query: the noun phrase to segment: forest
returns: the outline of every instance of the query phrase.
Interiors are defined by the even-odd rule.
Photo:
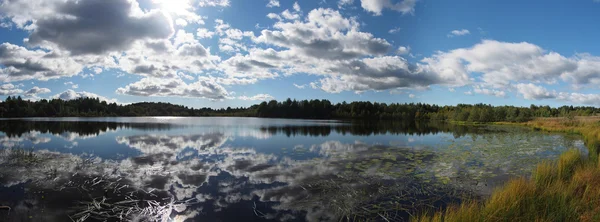
[[[167,103],[157,102],[143,102],[124,105],[113,103],[108,103],[97,98],[80,98],[66,101],[59,99],[32,101],[24,100],[20,97],[10,96],[0,103],[0,117],[4,118],[27,117],[75,117],[130,116],[233,116],[279,118],[328,119],[390,119],[407,121],[418,120],[433,120],[471,122],[496,122],[500,121],[515,122],[521,122],[529,120],[535,117],[567,117],[596,115],[600,112],[599,108],[587,106],[566,106],[556,107],[532,105],[528,107],[504,106],[493,106],[485,104],[459,104],[455,106],[443,106],[421,103],[393,103],[389,104],[363,101],[350,103],[344,102],[334,104],[327,100],[296,100],[288,99],[284,101],[273,100],[246,107],[213,109],[209,108],[195,108]]]

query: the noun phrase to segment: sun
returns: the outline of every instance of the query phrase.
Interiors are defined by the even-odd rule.
[[[185,14],[192,7],[190,1],[191,0],[154,0],[152,1],[160,7],[160,8],[166,12],[176,14]]]

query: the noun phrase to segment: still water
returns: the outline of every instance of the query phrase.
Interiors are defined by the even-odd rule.
[[[439,208],[466,198],[485,198],[494,188],[512,177],[527,176],[539,161],[556,159],[559,154],[570,148],[586,151],[581,138],[562,134],[548,134],[515,127],[485,126],[458,126],[439,123],[356,122],[244,118],[191,117],[136,117],[132,118],[37,118],[17,120],[0,120],[0,205],[12,208],[0,210],[0,221],[257,221],[320,221],[363,220],[402,221],[423,210]]]

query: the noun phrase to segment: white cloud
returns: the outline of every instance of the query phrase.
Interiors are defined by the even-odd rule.
[[[517,92],[523,96],[523,98],[530,100],[534,100],[549,99],[556,98],[556,94],[555,92],[551,92],[547,90],[543,87],[535,85],[536,84],[528,83],[529,84],[520,83],[515,86],[517,90]]]
[[[346,6],[352,5],[354,2],[354,0],[339,0],[338,3],[338,8],[340,8],[340,9]]]
[[[60,49],[65,50],[75,55],[86,54],[99,54],[107,52],[127,50],[135,41],[149,39],[166,39],[173,33],[172,19],[160,11],[155,10],[147,12],[142,11],[136,1],[122,0],[108,0],[64,1],[48,1],[45,9],[41,9],[44,5],[24,3],[25,0],[15,0],[1,6],[10,18],[16,14],[22,15],[24,9],[11,8],[26,5],[31,6],[34,11],[26,18],[27,22],[33,22],[30,26],[32,30],[27,40],[27,44],[53,49]]]
[[[225,88],[219,84],[213,79],[205,77],[199,77],[197,82],[188,84],[178,78],[162,79],[149,77],[123,87],[116,90],[117,93],[138,96],[150,96],[173,97],[191,97],[206,98],[212,100],[220,100],[229,98],[229,94]]]
[[[94,67],[93,70],[95,74],[99,74],[103,72],[103,69],[99,67]]]
[[[278,22],[273,26],[278,30],[263,30],[260,35],[255,40],[256,42],[270,44],[280,47],[288,48],[295,52],[308,57],[323,59],[333,59],[331,60],[356,58],[366,55],[381,55],[387,53],[391,46],[386,40],[378,38],[374,38],[372,34],[358,31],[359,25],[357,21],[353,18],[349,19],[345,18],[338,12],[334,10],[321,8],[313,10],[308,14],[306,22]]]
[[[296,20],[300,18],[300,15],[295,13],[293,13],[286,9],[287,10],[284,10],[281,14],[282,17],[289,20]]]
[[[458,75],[440,72],[428,64],[411,64],[401,57],[393,56],[385,56],[391,49],[391,44],[383,39],[375,38],[371,33],[359,32],[360,24],[353,18],[344,18],[339,12],[329,9],[315,9],[310,12],[302,22],[298,21],[292,22],[279,21],[273,26],[275,30],[263,30],[259,36],[252,39],[256,42],[280,48],[280,51],[271,48],[263,49],[256,48],[249,50],[248,55],[236,55],[224,61],[220,66],[227,75],[236,78],[251,78],[258,79],[271,78],[299,73],[307,73],[324,77],[311,84],[311,88],[318,87],[326,92],[337,93],[344,91],[351,91],[360,92],[370,90],[382,90],[400,88],[422,88],[434,84],[453,86],[461,86],[469,82],[468,75]],[[406,47],[399,52],[404,53],[410,49]]]
[[[447,36],[449,37],[462,36],[470,34],[470,31],[466,29],[461,29],[463,30],[454,30],[450,32]]]
[[[410,47],[408,46],[400,46],[397,51],[397,54],[401,55],[405,55],[410,53]]]
[[[417,0],[400,0],[396,3],[393,3],[392,0],[361,0],[361,7],[365,10],[374,14],[375,15],[381,15],[383,10],[388,9],[400,12],[403,14],[410,14],[414,13],[414,8],[416,4]]]
[[[388,33],[392,34],[397,33],[402,29],[398,27],[396,27],[394,28],[389,30]]]
[[[442,75],[455,76],[462,76],[468,79],[472,73],[481,73],[480,80],[487,84],[497,87],[505,87],[512,82],[524,81],[543,82],[555,82],[559,76],[577,70],[577,61],[564,57],[557,53],[553,52],[546,52],[541,47],[527,42],[515,43],[500,42],[492,40],[485,40],[480,43],[470,48],[462,48],[456,49],[446,52],[439,52],[431,57],[426,58],[421,61],[429,67]]]
[[[301,10],[301,8],[297,1],[295,3],[294,1],[293,8],[294,10],[298,12],[302,11]]]
[[[185,19],[179,18],[175,20],[175,24],[178,26],[184,27],[188,25],[188,23]]]
[[[600,106],[600,94],[591,94],[573,93],[561,92],[555,97],[559,100],[567,101],[567,102],[576,104],[591,105]]]
[[[59,94],[53,96],[50,98],[55,98],[65,100],[71,100],[81,98],[97,98],[101,101],[105,101],[108,103],[117,103],[117,99],[111,99],[92,93],[84,91],[78,92],[69,89]]]
[[[279,0],[269,0],[268,4],[266,6],[271,8],[272,7],[280,7],[280,5]]]
[[[530,84],[517,84],[516,86],[518,93],[522,95],[524,99],[533,100],[554,99],[567,102],[572,104],[585,105],[600,105],[600,94],[587,94],[571,92],[562,92],[550,91],[545,88],[544,87],[529,83]]]
[[[219,19],[215,19],[215,33],[220,36],[219,41],[219,50],[223,52],[233,53],[234,52],[240,52],[247,51],[247,46],[241,42],[245,37],[254,38],[254,33],[251,31],[242,31],[238,29],[233,28],[227,23]]]
[[[82,74],[83,69],[98,74],[107,69],[113,69],[146,76],[174,76],[179,71],[194,73],[200,73],[208,69],[215,68],[215,64],[221,58],[210,54],[210,50],[194,39],[194,34],[180,30],[174,35],[172,23],[176,20],[203,24],[203,17],[195,14],[176,13],[174,18],[159,10],[142,10],[136,1],[124,0],[89,0],[76,3],[72,0],[50,0],[41,2],[16,0],[0,5],[0,12],[22,29],[27,30],[30,35],[25,40],[26,45],[33,47],[38,46],[43,47],[32,50],[5,42],[0,47],[0,80],[4,82],[20,81],[34,79],[43,81],[63,77],[69,77],[79,74],[87,78],[90,74]],[[198,6],[227,6],[229,1],[200,0]],[[211,37],[214,32],[199,30],[198,38]],[[102,21],[92,25],[86,24],[93,21]],[[90,32],[89,27],[95,27]],[[63,19],[67,17],[74,19]]]
[[[215,68],[220,58],[211,54],[210,49],[205,47],[193,38],[193,34],[180,30],[172,43],[168,41],[151,42],[136,44],[133,49],[123,54],[114,56],[119,62],[119,68],[126,72],[145,76],[164,77],[172,77],[181,71],[192,73],[200,73],[208,69]]]
[[[65,82],[64,85],[70,85],[72,89],[76,89],[79,88],[79,85],[74,83],[70,81],[69,82]]]
[[[230,6],[230,1],[228,0],[199,0],[198,4],[200,7],[217,6],[222,7],[226,7]]]
[[[275,13],[271,13],[267,14],[267,16],[269,19],[273,19],[282,20],[281,16]]]
[[[299,85],[295,83],[293,83],[294,87],[295,87],[299,89],[303,89],[307,86],[303,84],[304,85]]]
[[[12,95],[19,94],[23,93],[23,90],[18,88],[14,85],[9,83],[1,85],[0,86],[0,95]]]
[[[274,97],[268,94],[258,94],[250,97],[246,96],[242,96],[236,97],[241,100],[259,101],[266,101],[273,100],[274,98]]]
[[[0,65],[4,66],[0,68],[0,81],[7,82],[18,81],[35,79],[38,80],[47,80],[56,78],[73,76],[82,71],[83,67],[72,58],[60,56],[58,53],[46,52],[42,50],[29,50],[23,47],[7,43],[2,43],[0,46]]]
[[[201,39],[206,38],[212,38],[215,33],[205,28],[198,28],[197,31],[196,36]]]
[[[40,88],[36,86],[34,86],[29,90],[25,92],[25,95],[30,96],[36,96],[38,94],[43,94],[50,93],[51,91],[50,89],[46,88]]]
[[[477,85],[473,87],[473,92],[479,94],[489,95],[497,97],[506,97],[506,93],[505,91],[492,89],[484,88],[481,86]]]
[[[409,94],[409,98],[415,98],[416,96],[417,95],[411,94]]]

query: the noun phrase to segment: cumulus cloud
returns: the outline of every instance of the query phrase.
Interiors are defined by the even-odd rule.
[[[312,58],[333,60],[357,58],[366,55],[382,55],[386,53],[390,50],[391,46],[386,40],[379,38],[375,38],[372,34],[358,31],[359,23],[353,18],[348,19],[343,17],[339,12],[331,9],[324,9],[320,8],[311,11],[307,16],[306,22],[277,22],[274,26],[275,30],[263,30],[260,35],[255,40],[256,42],[269,44],[281,47],[288,48],[294,52]]]
[[[111,99],[101,96],[97,94],[84,91],[78,92],[75,91],[71,89],[69,89],[59,94],[52,96],[51,98],[66,100],[72,100],[80,98],[97,98],[101,101],[105,101],[108,103],[117,103],[117,99]]]
[[[218,46],[220,51],[230,53],[247,51],[247,46],[241,42],[246,37],[250,38],[254,38],[254,33],[251,31],[243,31],[239,29],[233,28],[227,23],[220,19],[215,19],[215,33],[219,35],[219,42]]]
[[[577,54],[572,58],[570,58],[570,62],[576,67],[573,69],[567,70],[561,74],[561,79],[567,81],[571,82],[577,86],[584,85],[600,85],[600,57],[587,54]]]
[[[112,51],[120,51],[128,49],[134,41],[148,39],[165,39],[173,33],[172,20],[160,11],[143,12],[135,1],[125,0],[87,0],[85,1],[57,1],[52,5],[53,13],[40,16],[32,16],[31,21],[35,27],[29,37],[28,43],[33,45],[67,50],[73,54],[97,54]],[[18,4],[19,1],[12,1],[12,4]],[[12,11],[8,13],[21,13]]]
[[[294,2],[293,7],[294,11],[299,12],[301,11],[301,8],[299,4],[297,3],[299,2]]]
[[[400,46],[397,50],[397,54],[402,55],[409,54],[410,52],[410,47],[408,46]]]
[[[144,78],[139,81],[117,89],[116,92],[120,94],[124,94],[138,96],[152,96],[175,97],[192,97],[205,98],[213,100],[219,100],[228,98],[229,94],[225,88],[219,84],[213,79],[205,77],[200,77],[197,82],[195,82],[188,84],[178,78],[164,79],[150,77]]]
[[[236,97],[241,100],[258,101],[266,101],[275,99],[274,97],[268,94],[258,94],[250,97],[246,96],[242,96]]]
[[[0,4],[0,10],[4,18],[8,18],[20,28],[26,30],[31,34],[25,40],[26,45],[33,47],[40,46],[34,50],[8,43],[0,44],[0,80],[7,82],[35,79],[43,81],[63,77],[69,77],[79,74],[84,70],[91,70],[97,74],[106,69],[115,69],[146,76],[173,77],[180,71],[192,73],[200,73],[207,69],[215,68],[215,64],[221,58],[210,54],[210,48],[206,48],[195,39],[194,34],[180,30],[175,34],[172,26],[173,18],[165,12],[157,9],[142,10],[136,1],[126,0],[111,0],[107,1],[93,0],[80,1],[68,0],[28,1],[16,0]],[[202,17],[185,11],[175,13],[178,19],[184,19],[188,22],[202,23]],[[229,1],[204,0],[199,2],[199,6],[227,6]],[[198,39],[213,36],[213,32],[206,30],[199,30],[196,34]]]
[[[7,43],[2,43],[0,46],[0,69],[0,80],[7,82],[35,79],[40,80],[45,80],[73,76],[82,71],[83,66],[78,63],[71,58],[61,56],[56,53],[48,52],[41,50],[29,50],[23,47]]]
[[[566,101],[570,103],[588,105],[592,105],[599,106],[600,104],[600,94],[593,94],[573,93],[561,92],[555,97],[559,100]]]
[[[556,98],[556,94],[555,92],[551,92],[546,89],[543,87],[530,83],[526,84],[522,83],[515,85],[517,92],[523,96],[523,98],[530,100],[534,100],[549,99]]]
[[[51,91],[50,89],[46,88],[40,88],[36,86],[35,86],[24,93],[26,94],[24,95],[30,96],[34,96],[38,94],[43,94],[50,93]]]
[[[447,36],[449,37],[462,36],[470,34],[470,31],[466,29],[462,29],[460,30],[454,30],[450,32]]]
[[[392,2],[392,0],[361,0],[361,7],[365,10],[374,14],[375,15],[381,15],[384,9],[388,9],[403,13],[404,14],[409,14],[414,13],[414,9],[417,0],[401,0],[395,3]]]
[[[166,41],[139,43],[134,45],[132,49],[126,53],[115,56],[119,63],[119,68],[129,73],[137,74],[146,76],[157,77],[172,77],[177,75],[177,72],[183,71],[191,73],[200,73],[207,69],[215,68],[220,58],[211,54],[210,49],[205,47],[194,39],[192,34],[182,30],[177,33],[173,43]]]
[[[320,80],[322,89],[328,92],[337,93],[348,90],[360,92],[370,90],[381,90],[397,88],[421,88],[436,84],[452,86],[460,86],[465,85],[468,81],[467,76],[453,75],[441,75],[430,68],[430,67],[419,64],[414,65],[409,63],[403,58],[396,56],[385,56],[352,61],[345,63],[341,63],[328,67],[330,71],[343,74],[335,77],[330,77]]]
[[[297,73],[305,73],[323,76],[323,78],[310,84],[313,88],[318,87],[327,92],[336,93],[344,91],[351,91],[360,92],[370,90],[382,90],[398,88],[422,88],[434,84],[453,86],[462,86],[469,82],[468,73],[441,72],[429,64],[411,64],[401,57],[395,56],[385,56],[391,49],[391,44],[383,39],[377,38],[369,33],[361,32],[359,23],[353,18],[345,18],[337,11],[330,9],[315,9],[308,13],[304,21],[280,21],[275,23],[274,30],[263,30],[260,35],[252,39],[258,43],[263,43],[278,49],[268,48],[264,49],[258,48],[250,49],[247,55],[236,55],[226,60],[220,64],[220,68],[229,76],[233,78],[259,79],[270,78]],[[400,53],[408,53],[409,47],[400,47]]]
[[[577,62],[573,59],[567,58],[555,52],[547,52],[538,46],[527,42],[515,43],[502,42],[491,40],[485,40],[480,43],[470,48],[462,48],[456,49],[446,52],[439,52],[431,57],[423,59],[422,62],[426,64],[437,72],[443,75],[450,75],[469,76],[473,73],[482,73],[480,80],[486,83],[498,87],[504,87],[513,82],[523,81],[544,82],[555,82],[559,76],[577,70]]]
[[[196,36],[201,39],[206,38],[212,38],[215,33],[205,28],[198,28],[197,31]]]
[[[279,0],[269,0],[268,4],[265,6],[270,7],[279,7],[280,5]]]
[[[339,0],[338,3],[338,8],[342,8],[346,6],[352,5],[354,2],[354,0]]]
[[[506,97],[506,92],[501,90],[490,89],[482,87],[483,86],[476,85],[475,87],[474,85],[473,91],[474,93],[488,95],[498,97]]]
[[[572,92],[562,92],[550,91],[545,88],[541,86],[530,83],[526,84],[518,84],[515,86],[518,91],[518,93],[522,95],[524,99],[533,100],[554,99],[567,102],[574,104],[587,105],[600,105],[600,94],[587,94]]]
[[[7,84],[0,85],[0,95],[12,95],[19,94],[23,93],[23,90],[16,87],[15,85],[9,83]]]

